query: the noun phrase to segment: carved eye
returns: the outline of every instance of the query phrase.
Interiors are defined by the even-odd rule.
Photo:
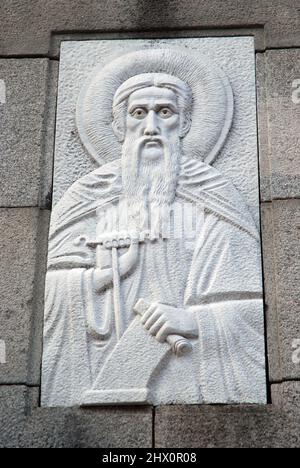
[[[173,114],[173,112],[168,108],[162,108],[159,112],[159,116],[165,119],[170,118]]]
[[[144,119],[146,116],[147,115],[145,110],[142,108],[137,108],[131,113],[132,117],[133,117],[137,119]]]

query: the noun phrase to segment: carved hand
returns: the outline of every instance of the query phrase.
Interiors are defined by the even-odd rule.
[[[152,303],[146,312],[142,315],[141,322],[145,329],[149,331],[159,342],[164,342],[169,335],[180,335],[189,338],[196,338],[198,335],[198,325],[193,313],[183,309],[179,309],[175,307],[159,303]]]
[[[121,277],[125,276],[132,270],[136,263],[138,259],[139,250],[138,249],[138,243],[132,242],[127,252],[119,257],[119,273]],[[101,292],[105,288],[111,284],[113,279],[113,273],[112,268],[107,268],[103,269],[99,268],[94,268],[94,287],[97,292]]]

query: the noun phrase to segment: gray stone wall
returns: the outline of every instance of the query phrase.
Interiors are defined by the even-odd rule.
[[[6,348],[6,364],[0,359],[0,446],[9,447],[197,447],[287,447],[300,446],[300,355],[297,351],[297,342],[300,338],[300,261],[299,257],[300,225],[300,93],[295,92],[296,80],[300,80],[300,15],[296,0],[224,1],[184,0],[91,0],[83,2],[72,0],[2,0],[0,8],[0,177],[0,349]],[[43,294],[51,195],[56,96],[60,42],[65,39],[211,36],[250,35],[255,37],[257,56],[257,82],[262,226],[269,392],[269,406],[174,406],[154,408],[140,407],[85,409],[39,409],[40,366],[42,350]]]

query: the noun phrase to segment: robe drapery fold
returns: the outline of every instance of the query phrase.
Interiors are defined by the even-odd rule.
[[[199,216],[194,238],[187,243],[185,239],[162,239],[150,244],[141,244],[138,264],[133,272],[121,280],[121,292],[125,324],[128,328],[135,317],[133,307],[141,296],[147,301],[170,303],[194,313],[199,325],[199,339],[194,341],[193,354],[182,359],[170,354],[161,365],[159,373],[149,381],[153,404],[174,403],[262,403],[266,402],[264,347],[264,332],[259,233],[244,201],[234,186],[209,165],[188,159],[182,161],[176,193],[176,203],[194,205]],[[97,232],[97,213],[105,207],[117,205],[122,192],[120,161],[115,161],[96,170],[74,183],[53,210],[49,241],[48,270],[46,284],[44,345],[42,379],[42,405],[47,406],[69,406],[79,404],[83,393],[91,388],[117,343],[113,314],[111,287],[99,293],[93,290],[92,274],[96,264],[95,250],[86,247],[86,236]],[[88,323],[89,314],[93,315],[103,335],[101,339],[89,332]]]

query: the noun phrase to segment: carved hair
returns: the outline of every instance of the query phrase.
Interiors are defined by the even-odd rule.
[[[168,74],[156,73],[146,73],[133,76],[124,82],[122,84],[117,90],[114,96],[113,103],[113,130],[119,141],[124,141],[125,135],[125,123],[127,108],[127,102],[130,95],[134,92],[141,89],[155,86],[156,87],[169,89],[175,93],[177,97],[177,101],[180,112],[180,117],[181,121],[180,128],[180,137],[184,137],[189,131],[191,124],[192,100],[193,102],[192,92],[189,86],[183,81],[178,78]]]

